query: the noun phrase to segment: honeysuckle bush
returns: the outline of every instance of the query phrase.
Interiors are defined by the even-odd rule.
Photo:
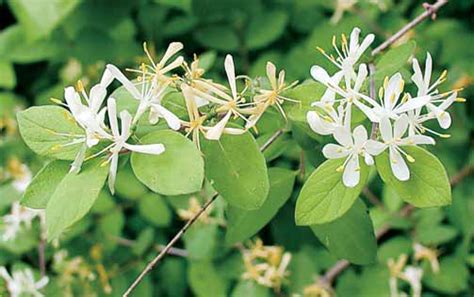
[[[198,218],[175,248],[135,290],[137,296],[171,295],[238,296],[302,295],[307,296],[374,296],[472,294],[472,190],[470,140],[471,54],[457,41],[473,39],[469,30],[462,27],[462,18],[444,20],[442,10],[436,22],[427,22],[381,53],[371,57],[371,50],[420,11],[412,3],[368,2],[353,3],[259,2],[218,3],[118,2],[115,8],[87,1],[71,1],[66,5],[48,4],[55,17],[30,13],[43,7],[8,0],[8,8],[18,21],[0,32],[1,87],[8,90],[0,94],[1,159],[0,192],[0,294],[42,296],[121,295],[145,265],[161,249],[186,221],[195,217],[210,198],[220,195]],[[353,264],[330,284],[323,275],[341,258]],[[49,65],[31,65],[28,72],[14,65],[47,60]],[[447,4],[448,15],[467,9]],[[375,233],[391,228],[377,243]],[[33,48],[35,52],[20,47],[20,39]]]

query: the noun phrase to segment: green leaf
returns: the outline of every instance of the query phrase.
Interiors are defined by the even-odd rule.
[[[17,117],[20,133],[23,139],[30,149],[32,149],[37,154],[63,160],[74,160],[77,152],[82,144],[67,145],[74,140],[77,139],[76,135],[84,135],[84,131],[77,125],[69,111],[59,106],[48,105],[48,106],[31,107],[18,113]]]
[[[341,217],[336,220],[326,224],[311,226],[311,229],[332,254],[339,258],[343,258],[353,263],[361,265],[369,264],[374,262],[377,254],[377,244],[372,223],[365,205],[359,198],[349,210]]]
[[[368,169],[362,159],[359,163],[361,167],[359,184],[353,188],[346,187],[343,183],[342,178],[342,172],[335,171],[343,164],[344,159],[338,159],[334,160],[327,160],[314,171],[305,183],[301,191],[296,204],[296,225],[312,225],[330,222],[340,217],[350,209],[352,205],[359,195],[366,183],[368,176]]]
[[[375,76],[376,85],[379,86],[386,76],[390,76],[394,74],[402,68],[407,63],[409,58],[415,52],[416,44],[413,40],[394,48],[390,49],[387,53],[383,54],[380,60],[376,63],[375,68],[376,69]]]
[[[415,162],[411,163],[407,162],[410,172],[410,179],[407,181],[400,181],[393,175],[390,165],[387,151],[376,157],[376,166],[379,173],[384,182],[393,188],[397,192],[398,196],[407,202],[417,207],[431,207],[447,205],[451,203],[451,188],[447,174],[441,162],[433,155],[424,149],[416,146],[404,147],[404,151],[414,158]]]
[[[247,132],[241,135],[224,135],[217,141],[210,141],[206,140],[202,141],[202,149],[205,159],[206,176],[219,193],[230,205],[248,210],[257,209],[261,207],[267,197],[269,189],[269,183],[266,164],[264,158],[251,134]]]
[[[139,180],[152,190],[163,195],[176,195],[192,193],[200,190],[204,177],[204,165],[203,160],[199,151],[192,142],[182,135],[176,132],[168,130],[163,130],[150,133],[145,136],[141,139],[140,143],[145,144],[162,143],[165,147],[165,152],[159,155],[152,155],[136,153],[132,153],[131,160],[132,167],[135,174]]]
[[[33,179],[26,190],[22,198],[21,203],[29,208],[42,209],[46,208],[48,202],[52,196],[56,188],[67,174],[70,168],[70,162],[56,160],[49,163],[43,167]]]
[[[268,297],[272,296],[270,289],[261,285],[257,284],[255,281],[251,280],[241,280],[232,291],[231,297],[246,297],[250,296],[255,297]]]
[[[90,209],[99,195],[107,176],[108,170],[108,166],[100,166],[100,160],[96,161],[85,163],[80,173],[76,174],[70,173],[64,177],[54,192],[46,207],[46,219],[48,239],[51,240],[57,238],[61,232],[72,225],[83,217]]]
[[[9,0],[9,5],[12,11],[21,25],[25,28],[27,36],[30,40],[39,38],[48,35],[75,7],[79,2],[79,0],[57,0],[39,1],[17,0]]]
[[[288,14],[282,11],[271,11],[269,12],[257,14],[253,17],[248,25],[246,34],[245,39],[246,45],[248,49],[259,49],[268,45],[279,38],[284,32],[288,21]]]
[[[3,75],[0,75],[0,88],[11,89],[13,89],[16,85],[16,75],[12,64],[7,62],[4,62],[0,61],[0,73]]]
[[[200,223],[192,226],[183,237],[185,244],[186,249],[188,252],[190,259],[212,259],[216,254],[217,249],[218,225],[216,224],[208,224]]]
[[[469,271],[466,266],[461,259],[451,256],[443,258],[440,262],[440,273],[435,273],[430,270],[428,270],[426,274],[423,278],[423,282],[428,287],[445,294],[461,296],[459,293],[467,289],[468,282],[469,278]]]
[[[289,113],[289,118],[293,121],[303,122],[306,123],[306,115],[308,111],[313,110],[311,104],[316,101],[319,101],[323,95],[326,88],[322,84],[312,81],[308,81],[292,89],[285,93],[285,96],[292,99],[298,100],[302,103],[298,104],[292,104],[291,109]]]
[[[154,193],[150,193],[143,196],[140,200],[138,206],[140,215],[154,226],[168,226],[170,223],[172,218],[172,214],[163,197]]]
[[[188,271],[189,283],[193,292],[197,297],[220,296],[226,296],[227,287],[227,283],[216,270],[212,262],[202,261],[194,261],[196,262],[191,262]]]
[[[225,25],[218,26],[210,26],[201,28],[196,30],[194,36],[198,43],[208,48],[214,49],[222,51],[236,51],[239,47],[239,40],[234,30],[230,27]]]
[[[230,245],[240,241],[245,240],[255,234],[269,222],[275,215],[279,209],[288,199],[292,193],[295,177],[295,173],[287,169],[279,168],[270,168],[268,171],[270,183],[270,190],[267,198],[262,206],[258,210],[248,211],[234,207],[229,207],[228,212],[228,217],[226,239],[226,243]]]

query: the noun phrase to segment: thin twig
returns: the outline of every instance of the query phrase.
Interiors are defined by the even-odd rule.
[[[46,266],[45,253],[45,249],[46,241],[44,237],[41,237],[38,246],[38,258],[40,273],[41,277],[47,276],[46,275]]]
[[[368,186],[365,186],[362,191],[362,192],[369,201],[373,204],[379,207],[381,207],[383,208],[384,206],[379,197],[372,192]]]
[[[326,271],[326,273],[322,276],[321,281],[327,285],[331,285],[336,277],[351,265],[347,260],[339,260],[336,264]],[[474,173],[474,166],[470,165],[466,165],[466,166],[450,179],[450,184],[453,188],[457,185],[463,180]],[[401,217],[409,217],[415,208],[411,205],[407,204],[397,213]],[[379,228],[379,229],[376,233],[376,239],[379,240],[386,234],[391,230],[390,225],[386,224]]]
[[[433,20],[436,16],[436,11],[443,6],[448,3],[448,0],[439,0],[431,5],[427,3],[423,4],[425,11],[414,19],[409,23],[407,24],[397,32],[376,48],[371,52],[372,56],[376,55],[387,48],[399,39],[410,30],[427,18],[431,16]]]
[[[143,279],[157,264],[165,255],[169,253],[174,244],[178,241],[193,224],[219,196],[217,192],[212,198],[203,205],[199,212],[196,213],[179,231],[171,240],[167,245],[163,247],[158,255],[150,262],[126,291],[123,295],[123,297],[129,296],[132,291],[136,288]],[[260,148],[261,152],[265,151],[278,137],[282,135],[284,131],[281,129],[275,132]]]

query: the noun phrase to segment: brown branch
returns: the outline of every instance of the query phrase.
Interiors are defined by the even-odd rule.
[[[329,286],[333,283],[334,279],[341,273],[350,266],[350,262],[346,260],[340,260],[333,266],[322,276],[321,281],[325,284]],[[453,188],[466,178],[474,173],[474,166],[470,165],[466,165],[466,166],[450,179],[450,184]],[[407,204],[397,213],[401,217],[409,217],[415,208],[411,205]],[[381,227],[376,233],[376,239],[379,240],[386,234],[391,230],[390,225],[386,224]]]
[[[397,32],[376,48],[371,52],[372,56],[376,55],[387,48],[399,39],[410,30],[427,18],[430,17],[434,20],[436,16],[436,11],[443,6],[448,3],[448,0],[439,0],[433,4],[424,3],[423,6],[425,9],[425,11],[403,27]]]
[[[215,200],[219,197],[219,193],[215,193],[212,198],[203,205],[199,212],[194,215],[179,231],[171,240],[167,245],[163,247],[158,255],[150,262],[126,291],[123,295],[123,297],[129,296],[132,291],[136,288],[143,279],[158,263],[165,255],[169,253],[173,246],[197,220]],[[281,129],[275,132],[260,148],[261,152],[265,151],[276,139],[282,135],[284,131]]]

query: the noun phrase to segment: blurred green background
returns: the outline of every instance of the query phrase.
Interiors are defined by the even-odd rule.
[[[14,122],[15,112],[20,108],[32,105],[51,104],[50,98],[62,98],[64,88],[80,79],[89,86],[99,79],[107,62],[124,67],[134,66],[145,58],[142,48],[144,40],[155,54],[161,54],[172,40],[184,43],[184,52],[190,61],[194,53],[202,56],[209,68],[208,77],[220,80],[223,73],[223,56],[229,52],[233,55],[239,72],[254,77],[264,75],[265,63],[269,60],[286,70],[288,81],[310,79],[309,70],[313,63],[330,67],[325,58],[315,50],[316,45],[329,50],[332,36],[350,32],[354,26],[361,27],[363,36],[373,31],[379,44],[422,11],[422,1],[401,0],[328,1],[320,0],[85,0],[0,0],[0,164],[3,173],[12,159],[20,160],[34,172],[45,162],[32,155],[19,139]],[[120,172],[117,183],[117,198],[104,192],[91,214],[71,231],[59,247],[47,247],[48,260],[60,249],[68,250],[70,260],[77,256],[81,259],[80,269],[72,273],[59,265],[47,266],[51,278],[47,296],[90,296],[111,294],[118,297],[148,259],[156,253],[155,244],[165,244],[183,223],[176,214],[177,209],[187,208],[187,197],[180,200],[157,197],[137,181],[129,168]],[[339,296],[387,296],[388,273],[385,263],[388,258],[411,252],[411,244],[415,241],[440,248],[447,265],[442,275],[428,276],[425,296],[473,296],[474,249],[472,245],[474,208],[473,178],[469,177],[454,188],[454,205],[443,209],[416,211],[413,219],[399,222],[398,229],[387,236],[379,246],[379,263],[368,268],[352,267],[342,274],[335,286]],[[460,96],[467,98],[466,104],[456,104],[452,110],[454,120],[449,132],[453,137],[440,140],[435,150],[451,176],[469,164],[473,164],[472,142],[474,79],[474,0],[452,1],[440,10],[436,21],[427,20],[403,37],[403,41],[411,39],[417,42],[416,56],[424,60],[426,50],[432,54],[436,71],[450,70],[445,88],[464,88]],[[170,256],[144,282],[135,296],[220,296],[225,293],[237,296],[271,296],[273,291],[246,284],[235,289],[243,269],[239,251],[224,255],[221,248],[223,231],[218,224],[203,224],[190,232],[181,245],[190,254],[186,258]],[[313,283],[316,276],[333,264],[336,260],[325,251],[308,229],[294,226],[293,205],[286,205],[259,235],[267,245],[279,244],[293,254],[288,282],[284,284],[283,295],[300,294]],[[37,270],[36,249],[39,241],[36,228],[23,235],[14,243],[0,243],[0,265],[29,265]],[[8,213],[11,202],[20,197],[0,174],[0,214]],[[390,195],[379,189],[373,189],[377,194],[389,200]],[[95,277],[92,282],[86,272],[94,273]],[[216,205],[216,211],[221,213],[222,205]]]

